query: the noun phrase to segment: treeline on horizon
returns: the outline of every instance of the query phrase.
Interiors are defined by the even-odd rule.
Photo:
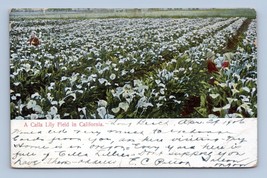
[[[132,17],[139,17],[144,16],[153,17],[157,16],[162,17],[216,17],[235,17],[242,16],[246,17],[255,18],[256,16],[256,12],[254,9],[244,8],[223,9],[217,8],[12,8],[10,15],[13,16],[17,16],[22,15],[20,16],[42,15],[46,15],[58,13],[62,14],[66,13],[67,14],[73,14],[71,13],[78,14],[82,13],[85,14],[108,14],[107,18],[108,17],[123,17],[127,16]]]

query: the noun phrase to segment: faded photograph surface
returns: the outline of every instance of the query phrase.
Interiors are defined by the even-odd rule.
[[[220,118],[257,117],[257,57],[256,12],[251,9],[173,9],[12,9],[10,15],[10,105],[11,119],[20,120],[53,119],[87,119],[152,118]]]

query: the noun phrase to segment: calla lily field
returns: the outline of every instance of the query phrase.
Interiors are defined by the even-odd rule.
[[[21,120],[42,119],[113,119],[156,118],[218,118],[257,117],[257,46],[256,19],[247,17],[177,17],[173,18],[165,17],[141,18],[114,17],[113,18],[19,18],[10,20],[10,105],[11,119]],[[37,45],[30,45],[30,34],[34,31],[39,40]]]

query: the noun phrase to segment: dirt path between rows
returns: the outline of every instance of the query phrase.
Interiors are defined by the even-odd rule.
[[[223,53],[229,52],[233,52],[237,48],[238,44],[244,37],[243,35],[246,30],[248,29],[249,25],[250,24],[252,20],[250,19],[246,19],[241,26],[237,31],[236,35],[235,35],[230,39],[229,39],[225,48],[223,51]]]

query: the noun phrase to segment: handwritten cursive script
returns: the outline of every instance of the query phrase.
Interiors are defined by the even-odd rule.
[[[147,119],[119,120],[96,120],[85,121],[80,120],[48,121],[44,120],[40,121],[35,121],[11,120],[11,162],[13,167],[24,168],[31,168],[60,167],[64,168],[75,167],[80,168],[85,167],[190,167],[251,167],[256,165],[257,161],[257,120],[254,118],[246,119],[155,119],[151,120]]]

